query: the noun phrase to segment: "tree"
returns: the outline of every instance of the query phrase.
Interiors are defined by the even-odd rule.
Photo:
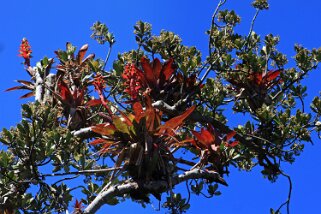
[[[320,129],[321,100],[316,96],[311,105],[312,113],[307,113],[302,105],[306,89],[302,82],[308,73],[316,68],[321,59],[321,49],[308,50],[296,45],[296,68],[286,67],[288,58],[276,49],[279,38],[269,34],[263,40],[252,30],[258,12],[268,8],[267,1],[254,1],[253,5],[257,10],[249,34],[245,36],[239,35],[234,28],[240,23],[240,17],[233,11],[220,9],[227,2],[222,0],[214,12],[209,31],[209,49],[206,57],[202,62],[201,53],[194,47],[184,46],[180,38],[172,32],[162,31],[159,36],[152,35],[150,23],[138,22],[135,26],[135,37],[138,45],[137,49],[117,56],[111,71],[105,70],[115,38],[104,24],[97,22],[92,27],[92,36],[100,44],[109,46],[109,51],[105,60],[97,59],[92,54],[86,55],[89,46],[83,45],[77,53],[73,44],[67,43],[66,50],[55,51],[56,59],[45,58],[31,68],[31,48],[27,39],[22,40],[20,50],[30,81],[18,80],[22,85],[7,90],[25,89],[31,91],[22,97],[35,96],[35,102],[22,105],[23,120],[14,128],[2,131],[1,142],[8,148],[1,152],[1,208],[9,213],[18,210],[42,212],[64,212],[73,199],[73,192],[80,188],[84,197],[76,201],[75,212],[93,213],[105,204],[114,205],[128,197],[144,205],[153,197],[160,199],[162,193],[168,192],[163,206],[175,213],[185,212],[190,203],[173,189],[179,183],[186,182],[188,190],[196,194],[219,195],[218,184],[227,185],[224,178],[232,165],[245,170],[250,170],[255,166],[262,168],[262,173],[273,182],[281,175],[290,178],[282,169],[282,163],[292,163],[301,152],[305,142],[311,141],[311,133]],[[238,126],[227,126],[228,115],[225,108],[229,108],[242,117]],[[72,178],[83,183],[73,189],[67,185]],[[289,212],[290,193],[289,198],[284,204]]]

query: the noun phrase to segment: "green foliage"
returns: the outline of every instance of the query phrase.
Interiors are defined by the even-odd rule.
[[[256,0],[252,2],[253,7],[254,7],[260,10],[269,9],[269,5],[267,0]]]
[[[103,45],[104,44],[107,42],[111,45],[115,43],[116,41],[113,34],[109,32],[109,31],[108,27],[104,24],[98,21],[96,22],[95,22],[91,28],[92,31],[91,38],[95,39],[98,43]]]
[[[239,35],[235,27],[242,21],[235,11],[221,8],[227,1],[220,1],[207,34],[209,38],[208,51],[202,59],[201,52],[194,47],[186,46],[177,34],[162,30],[158,36],[153,34],[151,24],[139,20],[133,28],[138,49],[119,54],[110,71],[105,69],[115,38],[104,23],[97,22],[93,24],[91,37],[101,44],[109,43],[109,49],[105,60],[95,58],[94,53],[85,57],[89,45],[84,45],[76,52],[77,48],[70,43],[66,43],[66,50],[55,51],[57,64],[50,58],[45,57],[33,67],[25,66],[31,81],[17,80],[21,85],[7,90],[25,89],[31,91],[22,97],[35,96],[37,101],[22,105],[22,121],[9,130],[2,129],[0,140],[5,149],[0,151],[0,209],[27,212],[63,212],[70,208],[70,202],[75,201],[75,189],[82,189],[81,201],[76,200],[75,213],[81,213],[82,205],[89,206],[85,212],[96,210],[103,204],[115,205],[129,198],[145,206],[153,195],[159,201],[163,192],[169,192],[162,206],[174,213],[185,213],[189,207],[189,198],[172,191],[177,183],[186,182],[187,192],[206,197],[220,196],[219,184],[226,185],[224,178],[232,167],[249,171],[259,166],[263,176],[274,182],[280,176],[287,176],[283,171],[283,164],[293,163],[303,150],[307,142],[312,142],[312,133],[321,131],[321,97],[315,97],[310,104],[311,111],[307,111],[304,105],[308,90],[303,81],[309,72],[317,68],[321,60],[321,48],[309,50],[299,45],[295,45],[295,67],[290,67],[286,56],[277,50],[280,38],[271,34],[260,36],[251,29],[247,35]],[[257,11],[269,8],[266,0],[256,0],[252,4]],[[229,124],[231,110],[239,119],[237,124]],[[25,56],[25,65],[30,64],[30,46]],[[68,180],[76,180],[79,185],[70,186]],[[280,209],[275,211],[271,208],[271,213],[280,213]]]

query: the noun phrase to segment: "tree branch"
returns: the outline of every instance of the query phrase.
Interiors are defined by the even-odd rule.
[[[249,42],[251,37],[251,33],[252,34],[255,22],[256,19],[260,11],[261,10],[257,9],[255,14],[251,22],[250,29],[247,37],[241,49],[243,49]]]
[[[289,184],[289,188],[288,197],[286,201],[282,204],[280,206],[278,209],[277,211],[276,209],[276,213],[280,212],[280,209],[285,205],[287,205],[287,214],[290,214],[290,205],[292,190],[292,181],[290,176],[281,171],[280,173],[288,179]]]
[[[112,48],[112,46],[109,42],[109,47],[107,55],[104,61],[104,64],[102,70],[105,70],[105,68],[110,56]]]
[[[211,47],[213,40],[212,38],[214,26],[215,26],[215,18],[221,6],[223,6],[226,2],[228,0],[220,0],[212,16],[211,23],[210,31],[209,40],[208,46],[209,52],[209,57],[211,57],[212,51],[212,47]]]
[[[98,169],[88,170],[84,170],[68,172],[59,173],[45,174],[41,175],[41,176],[45,177],[52,176],[50,177],[59,176],[76,175],[85,174],[106,174],[106,172],[108,172],[116,170],[121,169],[121,167],[118,167],[114,168],[108,168]]]
[[[91,127],[87,127],[76,131],[72,131],[71,133],[74,137],[87,138],[94,137],[93,135],[95,134],[93,133]]]
[[[39,71],[37,70],[35,73],[35,80],[36,78],[35,83],[35,101],[37,101],[41,103],[43,95],[43,88],[42,83],[43,85],[43,79],[42,79]]]
[[[167,181],[163,180],[153,181],[148,183],[142,184],[133,181],[133,182],[123,184],[110,187],[107,191],[101,192],[89,205],[84,211],[85,214],[94,213],[110,199],[114,197],[119,197],[129,193],[136,190],[143,190],[149,192],[160,192],[158,193],[164,192],[171,188]],[[184,173],[172,178],[172,187],[182,182],[192,179],[204,179],[213,180],[218,183],[220,183],[227,186],[227,184],[223,178],[217,172],[213,171],[208,171],[197,169],[193,169],[195,170],[188,171]]]

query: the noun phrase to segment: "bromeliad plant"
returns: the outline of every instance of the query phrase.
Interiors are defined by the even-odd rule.
[[[184,213],[190,204],[180,193],[175,193],[175,186],[185,181],[189,192],[199,195],[207,191],[208,197],[219,195],[218,184],[228,185],[224,179],[231,166],[250,171],[255,166],[261,167],[263,175],[274,182],[280,175],[290,177],[283,172],[283,163],[292,163],[304,148],[304,142],[312,142],[311,133],[320,130],[321,101],[319,97],[314,98],[311,107],[312,113],[308,113],[300,106],[306,94],[306,88],[301,81],[311,70],[316,69],[321,59],[321,49],[308,50],[296,45],[295,68],[286,67],[287,58],[276,49],[279,38],[268,34],[262,44],[259,36],[252,31],[244,37],[234,32],[234,27],[239,24],[240,18],[234,11],[220,10],[226,1],[221,0],[215,12],[208,32],[209,40],[209,55],[202,60],[200,52],[196,48],[183,45],[181,39],[172,32],[163,31],[157,36],[152,34],[151,25],[140,21],[135,26],[135,35],[138,46],[136,50],[120,54],[110,70],[105,69],[116,38],[103,23],[95,22],[92,37],[100,44],[110,44],[106,60],[96,59],[94,54],[86,55],[89,45],[83,45],[76,54],[76,47],[67,42],[66,50],[57,50],[55,58],[45,58],[31,68],[31,48],[27,39],[23,39],[19,51],[31,80],[17,80],[22,84],[7,91],[22,89],[30,91],[21,98],[35,96],[35,101],[22,106],[22,122],[9,130],[3,129],[0,140],[5,147],[0,153],[0,212],[14,213],[19,212],[64,212],[71,208],[71,202],[75,202],[74,213],[94,213],[105,204],[114,205],[129,197],[145,206],[154,197],[160,201],[162,194],[168,194],[162,206],[174,213]],[[229,115],[225,112],[230,107],[236,115],[242,115],[236,124],[228,123]],[[253,3],[257,11],[269,8],[267,2],[260,0]],[[289,199],[273,213],[279,213],[285,204],[289,211]],[[67,183],[71,180],[77,180],[71,186]]]
[[[169,120],[161,125],[162,112],[157,110],[152,107],[150,97],[146,95],[145,111],[139,102],[133,103],[134,114],[126,114],[121,112],[120,116],[113,116],[111,122],[96,125],[92,127],[92,131],[101,135],[101,137],[91,142],[90,145],[97,145],[101,144],[102,146],[99,152],[102,154],[109,154],[118,157],[114,167],[117,168],[123,166],[121,170],[127,171],[129,176],[136,181],[148,181],[157,179],[161,179],[165,180],[176,172],[175,165],[175,159],[171,150],[177,148],[186,146],[186,140],[182,142],[176,135],[177,130],[182,126],[184,121],[194,110],[195,106],[189,108],[184,113]]]

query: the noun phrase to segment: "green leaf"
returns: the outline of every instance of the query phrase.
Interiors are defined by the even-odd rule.
[[[130,134],[129,128],[125,121],[126,120],[120,117],[116,117],[113,119],[113,123],[118,131],[124,133]]]
[[[118,199],[114,197],[115,198],[111,198],[106,201],[106,202],[108,205],[112,205],[113,206],[118,204],[119,202],[119,200]]]

